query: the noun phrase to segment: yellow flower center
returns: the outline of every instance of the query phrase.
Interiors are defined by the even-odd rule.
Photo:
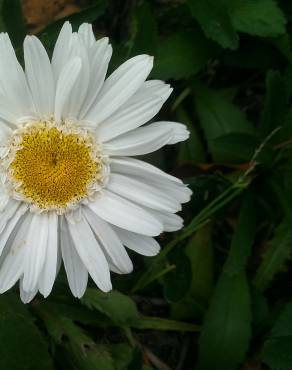
[[[22,129],[18,130],[12,139],[11,151],[12,161],[10,158],[9,171],[9,179],[10,183],[16,192],[22,196],[25,200],[42,210],[58,210],[62,213],[68,206],[76,204],[89,195],[90,195],[90,190],[102,178],[102,162],[98,148],[90,134],[84,131],[64,125],[57,126],[51,123],[38,122],[27,126]]]

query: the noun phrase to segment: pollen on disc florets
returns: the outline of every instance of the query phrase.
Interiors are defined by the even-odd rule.
[[[76,208],[80,202],[93,195],[95,191],[101,187],[104,179],[106,160],[101,153],[100,147],[96,142],[93,135],[87,130],[67,121],[57,124],[52,120],[27,123],[13,133],[8,146],[7,154],[2,162],[6,176],[6,185],[15,198],[27,202],[33,210],[40,212],[54,210],[61,214]]]

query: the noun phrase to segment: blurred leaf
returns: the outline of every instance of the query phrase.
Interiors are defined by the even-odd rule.
[[[133,353],[133,348],[129,345],[125,343],[119,343],[117,344],[113,344],[109,346],[114,361],[115,367],[115,369],[120,370],[127,369],[128,365],[129,365],[132,359]]]
[[[261,71],[265,71],[283,63],[282,52],[275,49],[274,44],[277,44],[278,49],[280,46],[276,39],[270,39],[268,43],[259,38],[251,37],[242,41],[239,48],[235,51],[227,51],[222,57],[222,61],[226,66],[247,69],[251,72],[255,72],[254,69]],[[271,40],[274,41],[272,46]]]
[[[217,137],[213,142],[212,147],[212,151],[214,159],[217,163],[238,163],[249,162],[253,156],[260,144],[260,140],[254,135],[246,133],[230,133]]]
[[[269,319],[269,307],[267,299],[262,293],[253,287],[251,286],[252,307],[252,311],[253,323],[255,326],[261,330]]]
[[[266,78],[266,87],[267,91],[265,100],[265,104],[262,116],[260,129],[262,136],[266,136],[270,134],[273,130],[279,127],[283,126],[285,115],[288,110],[288,94],[286,82],[284,77],[277,71],[269,71]]]
[[[177,318],[191,318],[195,316],[197,305],[204,308],[206,307],[213,287],[213,268],[214,260],[212,242],[212,227],[210,223],[203,227],[191,238],[186,247],[186,253],[190,259],[192,270],[192,278],[190,287],[187,293],[182,300],[172,305],[172,315]]]
[[[198,370],[223,370],[221,369],[235,370],[242,361],[247,350],[251,332],[251,313],[249,289],[244,270],[234,276],[230,276],[223,273],[220,278],[217,285],[208,310],[205,316],[200,338],[199,361]]]
[[[158,33],[156,21],[153,15],[150,5],[147,3],[143,3],[135,9],[134,17],[134,21],[136,24],[137,31],[134,37],[133,44],[131,51],[131,55],[135,56],[136,55],[145,53],[151,55],[156,55],[157,44],[158,40]]]
[[[184,123],[187,127],[190,132],[190,136],[188,140],[180,145],[178,159],[179,163],[186,161],[193,161],[197,163],[201,163],[205,162],[206,156],[203,146],[202,142],[199,136],[196,125],[193,124],[191,120],[186,111],[181,107],[176,109],[176,114],[178,121]]]
[[[104,293],[95,289],[88,288],[81,301],[83,304],[92,309],[95,309],[101,312],[110,318],[115,324],[122,326],[129,326],[135,323],[139,319],[139,315],[135,304],[130,298],[123,294],[116,291],[112,291],[108,293]]]
[[[277,320],[268,339],[265,341],[263,351],[263,361],[267,364],[274,370],[290,370],[292,367],[292,354],[291,350],[292,346],[292,303],[288,303],[284,308]]]
[[[199,86],[196,90],[195,100],[198,114],[200,119],[200,123],[205,135],[210,150],[213,155],[216,156],[216,148],[218,152],[218,146],[214,148],[214,140],[221,136],[233,133],[241,133],[252,134],[254,130],[250,122],[246,118],[243,112],[242,112],[234,105],[219,91],[207,89],[205,86]]]
[[[285,28],[286,20],[282,11],[274,0],[236,0],[231,2],[230,11],[230,15],[233,25],[236,30],[258,36],[267,37],[274,37],[285,33]]]
[[[14,48],[20,48],[27,33],[27,31],[24,20],[22,12],[21,1],[19,0],[2,0],[2,18],[5,24],[5,28],[7,32],[8,32]]]
[[[241,207],[238,221],[232,238],[231,245],[227,260],[225,264],[223,269],[225,273],[232,276],[238,273],[244,269],[251,251],[255,236],[256,230],[256,200],[253,193],[248,192],[243,199]]]
[[[193,332],[197,332],[200,328],[196,325],[184,322],[166,319],[161,318],[157,317],[153,317],[141,316],[139,320],[134,325],[133,323],[133,328],[134,328],[142,330],[147,330],[147,329],[151,330],[174,331]]]
[[[212,43],[208,42],[199,30],[192,30],[194,31],[180,32],[173,34],[167,38],[159,40],[159,47],[157,51],[157,57],[154,65],[154,69],[151,75],[154,78],[165,79],[163,80],[186,78],[196,74],[204,67],[209,58],[211,58],[216,52],[216,48],[214,48]]]
[[[238,46],[239,39],[235,29],[232,24],[229,12],[228,4],[229,0],[207,0],[203,1],[199,0],[188,0],[189,5],[193,16],[198,22],[202,28],[206,36],[211,39],[217,42],[224,48],[236,49]]]
[[[251,304],[250,293],[246,274],[244,269],[253,241],[255,232],[254,201],[251,193],[247,193],[244,198],[243,204],[240,211],[238,223],[232,239],[231,246],[227,259],[211,300],[209,308],[205,316],[203,326],[201,330],[199,360],[199,370],[219,370],[224,369],[235,370],[242,361],[247,350],[251,334]]]
[[[34,324],[34,320],[27,310],[15,295],[11,293],[0,296],[0,339],[2,344],[0,347],[0,368],[5,369],[22,370],[26,369],[35,370],[53,370],[53,364],[48,351],[48,345],[45,341],[36,325]]]
[[[114,362],[111,355],[110,349],[105,346],[106,345],[96,344],[85,332],[85,331],[78,326],[70,319],[60,316],[57,310],[52,310],[52,307],[47,307],[45,303],[35,306],[35,310],[43,322],[49,334],[56,344],[62,347],[62,349],[71,364],[79,370],[115,370]]]
[[[6,27],[5,22],[3,16],[3,6],[4,0],[0,0],[0,32],[4,32],[6,31]]]
[[[176,266],[173,270],[167,273],[162,279],[163,291],[165,299],[169,302],[175,302],[181,299],[185,295],[189,288],[192,274],[190,262],[184,251],[179,248],[168,254],[168,264]]]
[[[290,258],[292,249],[292,236],[291,225],[286,222],[283,222],[276,228],[273,239],[270,241],[266,251],[263,256],[262,261],[257,271],[254,279],[254,283],[257,289],[261,291],[267,288],[268,285],[275,275],[278,272],[282,269],[289,258]]]
[[[50,52],[52,51],[58,35],[65,21],[69,21],[72,25],[73,30],[77,30],[80,25],[85,22],[89,22],[90,23],[94,21],[102,15],[103,15],[108,5],[108,0],[96,0],[94,5],[84,9],[82,11],[56,21],[48,25],[38,36],[42,41],[46,47]]]

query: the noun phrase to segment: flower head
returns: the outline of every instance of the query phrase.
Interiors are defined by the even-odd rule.
[[[181,209],[181,204],[189,200],[191,192],[180,180],[145,162],[131,157],[150,153],[168,144],[173,144],[186,139],[189,134],[184,125],[174,122],[156,122],[144,125],[155,116],[172,91],[169,85],[157,80],[146,81],[153,64],[153,58],[147,55],[140,55],[127,61],[106,78],[107,70],[112,51],[107,38],[96,41],[90,24],[82,24],[77,33],[73,31],[68,21],[63,27],[57,40],[51,62],[40,41],[35,36],[28,36],[24,42],[25,72],[18,62],[7,34],[0,34],[0,191],[0,293],[10,289],[19,279],[21,296],[24,302],[30,301],[38,291],[46,297],[51,291],[62,260],[67,274],[69,285],[74,296],[81,297],[86,289],[89,274],[100,289],[107,291],[111,290],[110,270],[121,274],[130,272],[133,267],[125,248],[131,249],[143,255],[152,256],[159,252],[159,245],[153,237],[164,231],[174,231],[182,228],[182,219],[174,213]]]

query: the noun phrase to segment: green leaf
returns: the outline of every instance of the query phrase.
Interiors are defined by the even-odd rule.
[[[250,295],[247,280],[243,270],[240,273],[233,276],[222,274],[217,285],[208,310],[205,316],[199,343],[200,347],[199,352],[199,370],[223,370],[221,369],[235,370],[242,361],[247,350],[251,332],[251,318]]]
[[[260,144],[260,140],[254,135],[246,133],[230,133],[218,137],[213,141],[212,148],[212,152],[215,159],[217,163],[241,163],[250,161]]]
[[[0,347],[0,368],[2,369],[25,370],[23,369],[37,370],[41,369],[46,370],[53,370],[53,364],[48,351],[48,346],[36,325],[34,323],[33,318],[15,295],[10,293],[0,296],[0,339],[2,344]]]
[[[185,295],[189,288],[191,280],[192,274],[190,262],[188,258],[183,251],[179,248],[178,248],[168,254],[168,263],[176,267],[166,274],[162,279],[163,291],[165,299],[169,302],[175,302],[181,299]]]
[[[178,32],[173,34],[167,38],[160,40],[153,71],[151,77],[167,80],[168,79],[175,79],[186,78],[196,74],[204,67],[209,58],[213,56],[217,52],[212,43],[208,42],[199,30],[192,30],[194,31]]]
[[[123,326],[130,326],[135,323],[136,323],[139,318],[139,315],[135,304],[130,298],[123,294],[116,291],[112,291],[108,293],[104,293],[95,289],[88,288],[81,301],[83,304],[92,309],[96,309],[110,318],[116,325]]]
[[[235,29],[231,21],[230,14],[229,16],[228,0],[207,0],[203,1],[199,0],[188,0],[188,4],[191,10],[193,17],[197,20],[204,32],[207,37],[217,42],[224,48],[236,49],[239,43],[239,39]]]
[[[44,303],[34,307],[35,311],[42,320],[50,336],[57,345],[61,346],[62,350],[66,357],[73,367],[82,370],[115,370],[114,361],[111,354],[110,348],[102,344],[97,344],[77,325],[70,319],[59,315],[58,309],[52,309],[52,306],[48,306]],[[37,364],[37,369],[40,369],[39,364]]]
[[[266,78],[266,87],[267,91],[265,100],[265,104],[261,120],[261,125],[260,129],[262,136],[268,136],[272,131],[278,127],[282,127],[285,119],[285,115],[288,111],[288,94],[286,82],[284,77],[277,71],[269,71]]]
[[[274,326],[270,335],[264,344],[263,353],[262,357],[264,362],[270,366],[274,370],[291,370],[292,366],[292,354],[291,350],[292,346],[292,303],[288,303],[285,307],[279,316]]]
[[[109,347],[114,361],[115,367],[115,369],[127,369],[127,368],[130,363],[132,359],[133,353],[133,348],[129,345],[125,343],[119,343],[115,344],[111,344]]]
[[[190,260],[192,271],[192,279],[190,287],[185,297],[178,302],[172,305],[172,316],[179,319],[186,318],[191,318],[195,316],[197,306],[202,307],[206,307],[213,288],[213,277],[214,261],[212,241],[212,226],[210,223],[203,227],[191,238],[186,247],[186,253]]]
[[[224,369],[235,370],[242,361],[247,350],[251,334],[251,301],[248,283],[245,271],[245,267],[255,235],[254,199],[252,193],[248,193],[245,197],[240,211],[238,223],[232,239],[231,246],[227,259],[211,300],[209,308],[205,316],[203,326],[201,330],[199,357],[199,370],[219,370]]]
[[[133,44],[131,51],[131,55],[135,56],[136,55],[145,53],[151,55],[156,55],[157,46],[158,42],[158,35],[157,24],[152,12],[150,5],[148,3],[144,3],[135,9],[134,17],[134,21],[136,24],[136,33],[134,37]]]
[[[264,37],[274,37],[285,33],[286,20],[282,11],[274,0],[234,0],[230,8],[230,13],[231,21],[235,29],[238,31],[244,32],[249,34]]]
[[[166,319],[157,317],[153,317],[141,316],[140,318],[137,322],[133,324],[133,328],[139,329],[141,330],[145,330],[150,329],[148,330],[170,331],[194,332],[196,332],[199,330],[199,327],[196,325],[184,322],[173,320]]]
[[[190,160],[197,163],[201,163],[205,162],[206,158],[205,150],[204,150],[201,138],[200,137],[197,128],[193,123],[187,112],[181,107],[176,109],[176,114],[178,121],[184,123],[187,127],[190,132],[190,136],[188,140],[180,144],[179,150],[179,163]]]
[[[233,133],[239,133],[252,134],[254,130],[250,122],[246,118],[243,112],[242,112],[219,91],[207,89],[206,87],[200,85],[196,89],[196,93],[195,98],[197,111],[200,119],[200,123],[203,130],[210,150],[216,160],[216,154],[218,151],[218,145],[214,147],[214,140],[221,136]]]
[[[254,279],[254,283],[257,289],[261,291],[267,288],[270,282],[274,277],[284,266],[287,261],[291,256],[292,236],[291,226],[288,222],[283,222],[276,228],[273,239],[270,242],[265,253],[264,253],[262,261],[257,271]]]
[[[21,1],[19,0],[3,0],[2,7],[2,14],[3,20],[5,24],[5,28],[8,33],[13,44],[14,48],[20,48],[27,33],[27,31],[22,12]]]
[[[224,272],[227,274],[232,276],[238,273],[244,269],[251,251],[255,236],[256,230],[256,200],[252,192],[248,192],[245,196],[243,200],[240,212],[238,221],[232,238],[231,245],[228,257],[226,262],[224,266]]]

